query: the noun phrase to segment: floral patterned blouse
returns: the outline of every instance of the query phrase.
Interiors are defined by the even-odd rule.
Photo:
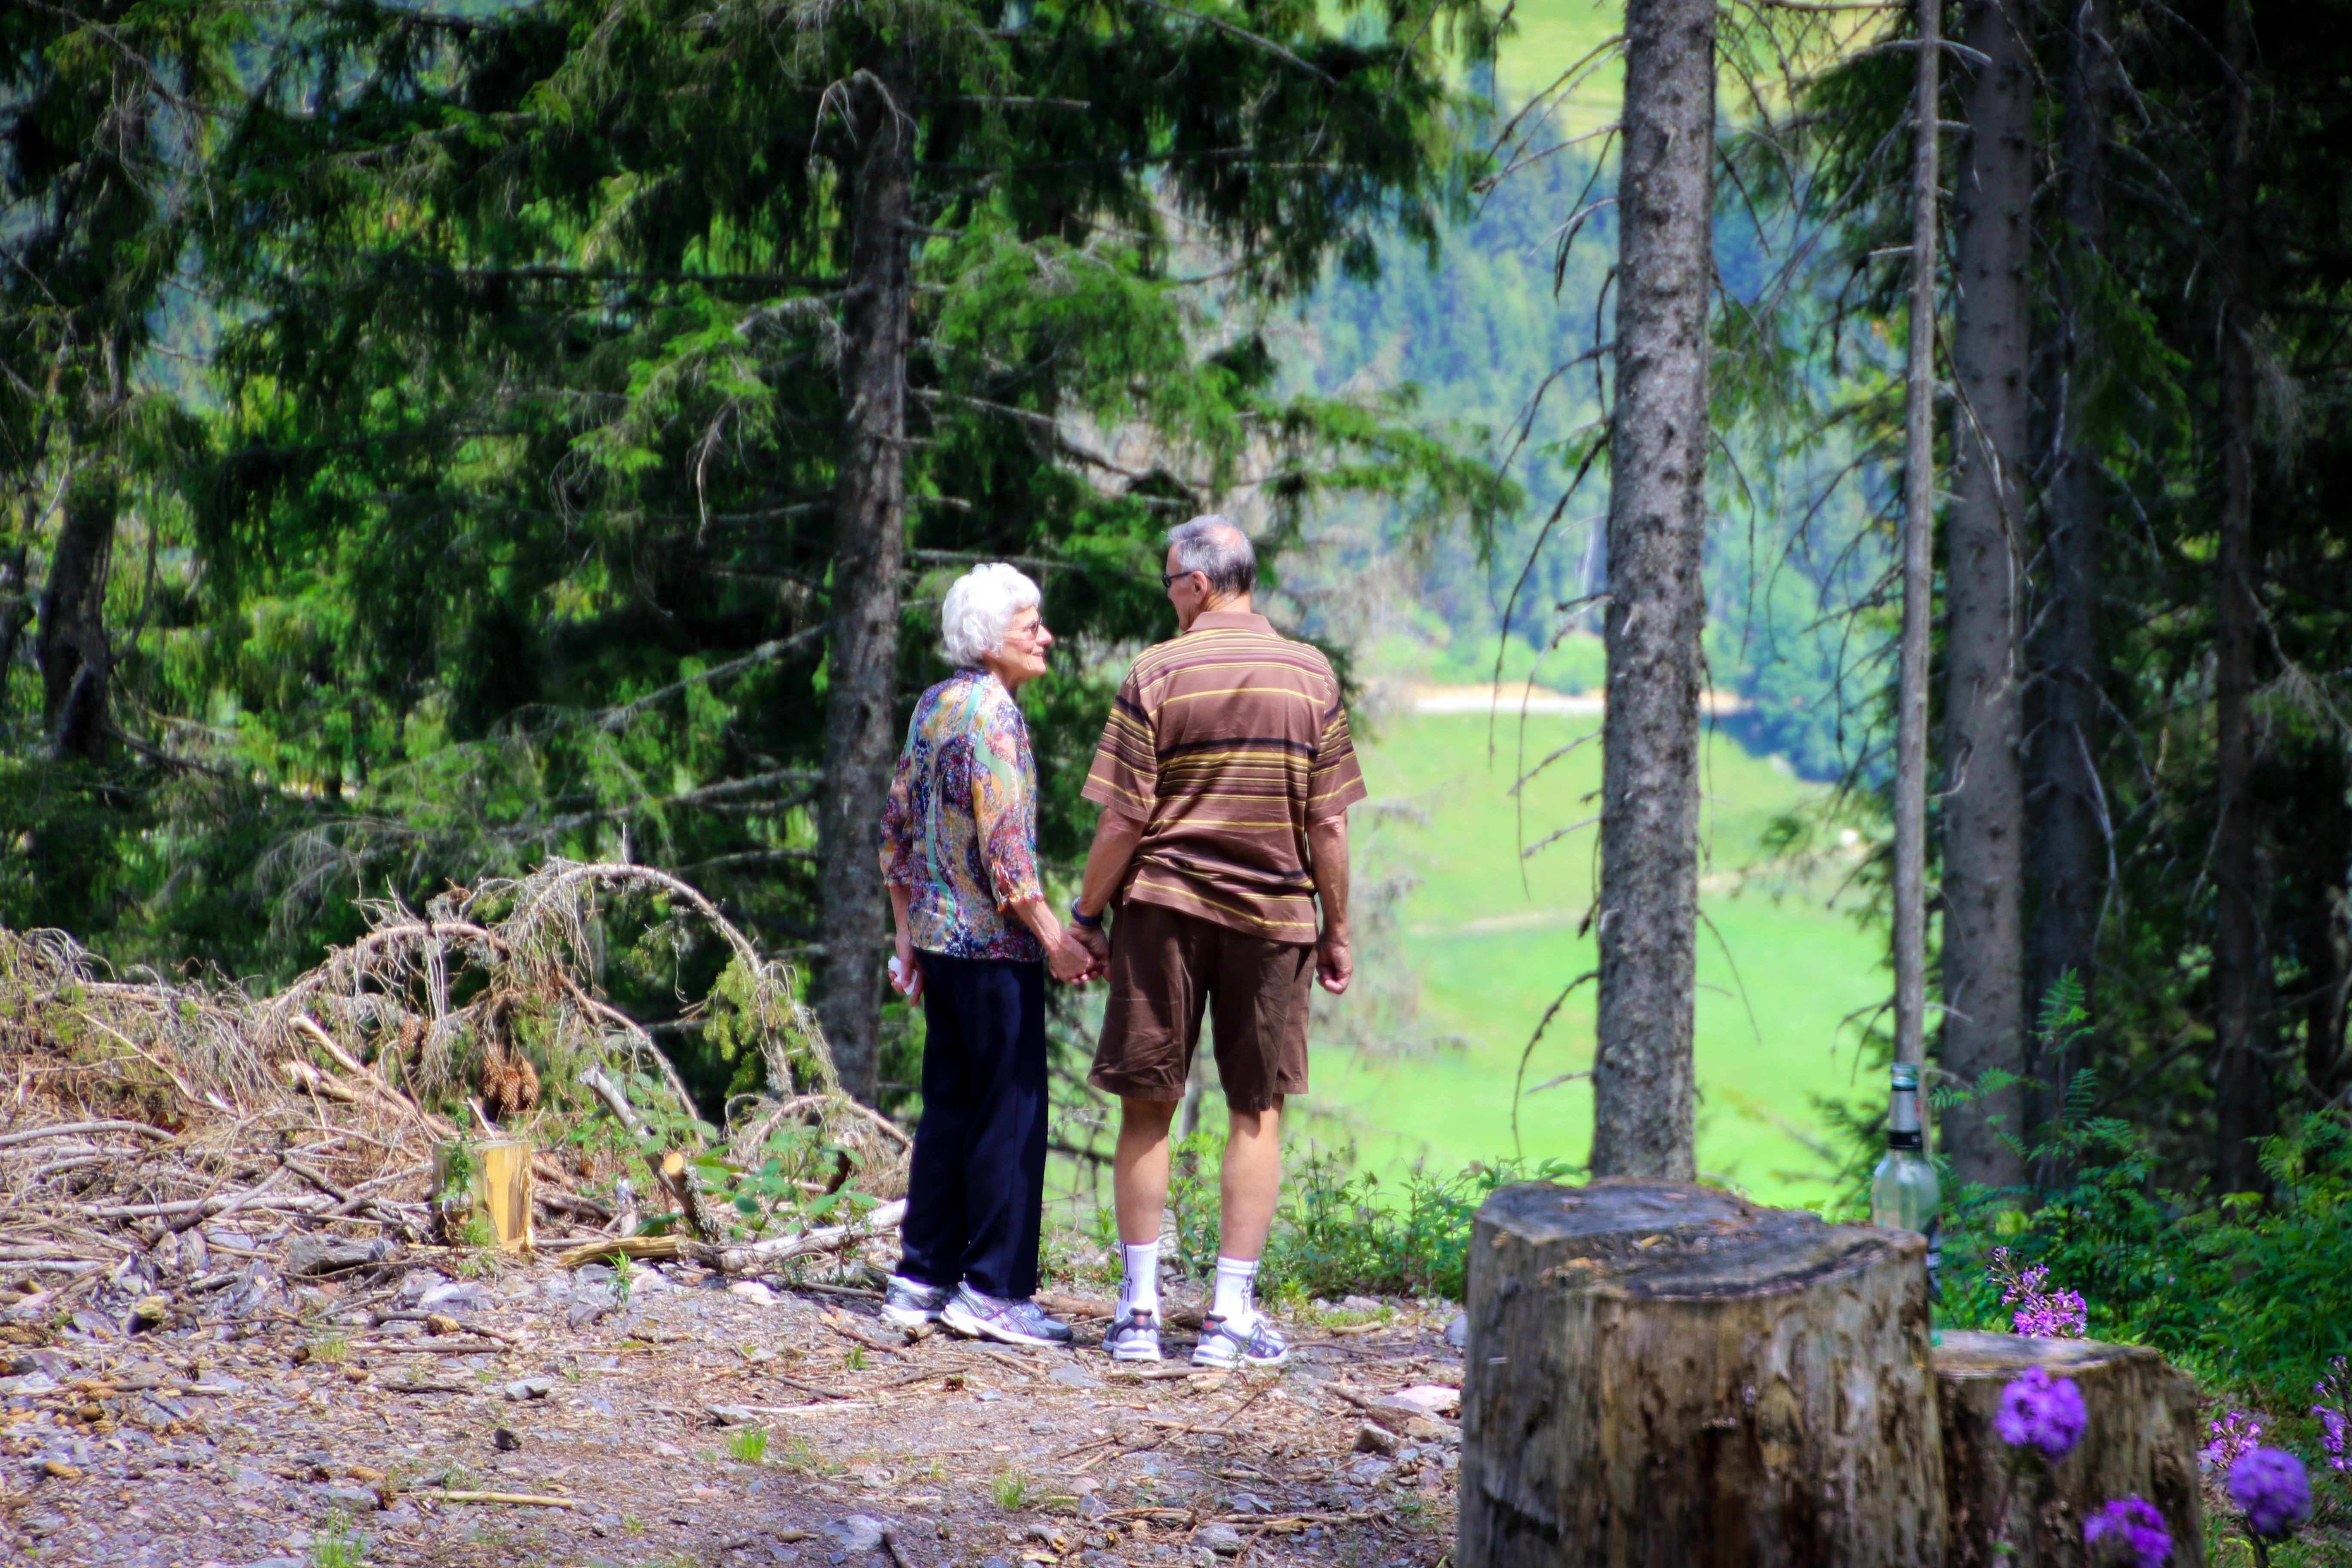
[[[1044,898],[1035,858],[1036,788],[1034,759],[1024,717],[1001,680],[984,670],[964,669],[926,691],[916,707],[881,820],[881,864],[886,884],[908,888],[910,933],[916,948],[955,957],[1041,961],[1044,946],[1028,928],[1005,913],[1006,905]]]

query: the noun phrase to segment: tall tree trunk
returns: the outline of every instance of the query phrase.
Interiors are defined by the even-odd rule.
[[[896,696],[904,539],[906,365],[910,332],[913,122],[909,115],[913,73],[895,53],[853,79],[848,93],[856,151],[847,172],[852,187],[850,281],[840,368],[844,413],[832,587],[833,622],[819,831],[824,858],[819,891],[819,925],[826,952],[816,972],[815,1005],[845,1089],[869,1102],[876,1096],[878,1032],[887,916],[877,856],[877,826],[898,748]]]
[[[107,704],[112,668],[111,650],[104,623],[104,606],[120,497],[112,478],[101,472],[83,475],[68,489],[60,529],[38,609],[34,655],[43,678],[43,722],[49,752],[56,757],[99,761],[105,750]]]
[[[1977,56],[1963,92],[1968,130],[1954,195],[1956,311],[1953,359],[1959,393],[1953,445],[1956,476],[1948,541],[1942,1067],[1969,1083],[1989,1068],[2021,1069],[2024,1026],[2021,903],[2023,839],[2016,584],[2028,439],[2033,77],[2031,0],[1970,0],[1965,42]],[[1947,1113],[1942,1144],[1960,1179],[2000,1186],[2020,1182],[2023,1164],[1996,1134],[2019,1131],[2020,1095],[2011,1088]]]
[[[2225,0],[2222,21],[2226,103],[2221,162],[2221,233],[2219,262],[2221,484],[2217,563],[2216,701],[2218,819],[2214,843],[2216,919],[2214,982],[2217,1063],[2217,1177],[2224,1192],[2252,1190],[2262,1183],[2252,1140],[2268,1130],[2267,1076],[2256,1048],[2263,994],[2256,810],[2251,791],[2253,739],[2250,705],[2256,615],[2252,544],[2253,380],[2251,310],[2250,24],[2243,0]]]
[[[1899,653],[1894,889],[1894,963],[1896,983],[1895,1060],[1917,1065],[1925,1062],[1926,973],[1927,746],[1932,630],[1935,443],[1934,426],[1942,0],[1922,0],[1918,14],[1918,52],[1913,105],[1912,230],[1905,452],[1902,617]]]
[[[1628,0],[1615,357],[1617,385],[1612,431],[1602,860],[1592,1175],[1680,1180],[1694,1174],[1692,1050],[1700,681],[1706,493],[1715,96],[1715,0]]]
[[[2109,236],[2104,186],[2116,71],[2112,0],[2065,0],[2068,45],[2060,187],[2066,250],[2059,274],[2059,384],[2050,482],[2044,504],[2051,604],[2032,647],[2034,722],[2028,793],[2032,861],[2037,898],[2027,962],[2027,1006],[2036,1008],[2065,973],[2076,974],[2089,997],[2095,994],[2097,931],[2106,881],[2108,828],[2095,763],[2104,670],[2098,625],[2104,585],[2100,556],[2107,506],[2099,456],[2086,426],[2103,373],[2095,300]],[[2032,1076],[2063,1093],[2063,1079],[2076,1064],[2035,1059]]]

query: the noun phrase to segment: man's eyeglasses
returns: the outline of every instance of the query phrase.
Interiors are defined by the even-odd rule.
[[[1198,568],[1171,573],[1163,573],[1160,578],[1164,590],[1171,586],[1177,581],[1194,574]]]

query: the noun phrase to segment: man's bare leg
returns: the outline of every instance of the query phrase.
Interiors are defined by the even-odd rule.
[[[1122,1121],[1113,1157],[1114,1200],[1120,1237],[1123,1282],[1113,1322],[1106,1334],[1104,1349],[1117,1360],[1156,1361],[1160,1358],[1158,1274],[1159,1244],[1170,1183],[1170,1129],[1180,1102],[1122,1098]]]
[[[1234,1111],[1230,1114],[1229,1137],[1222,1168],[1220,1257],[1255,1263],[1265,1250],[1278,1197],[1281,1176],[1280,1130],[1284,1097],[1276,1096],[1273,1106],[1262,1111]]]
[[[1170,1130],[1179,1102],[1122,1098],[1122,1121],[1113,1157],[1114,1199],[1121,1242],[1133,1247],[1159,1242],[1170,1182]]]

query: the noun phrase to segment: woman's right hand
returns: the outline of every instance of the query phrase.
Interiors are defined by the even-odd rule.
[[[1066,927],[1049,946],[1047,954],[1050,971],[1056,980],[1066,984],[1082,984],[1092,978],[1095,971],[1094,954]]]

